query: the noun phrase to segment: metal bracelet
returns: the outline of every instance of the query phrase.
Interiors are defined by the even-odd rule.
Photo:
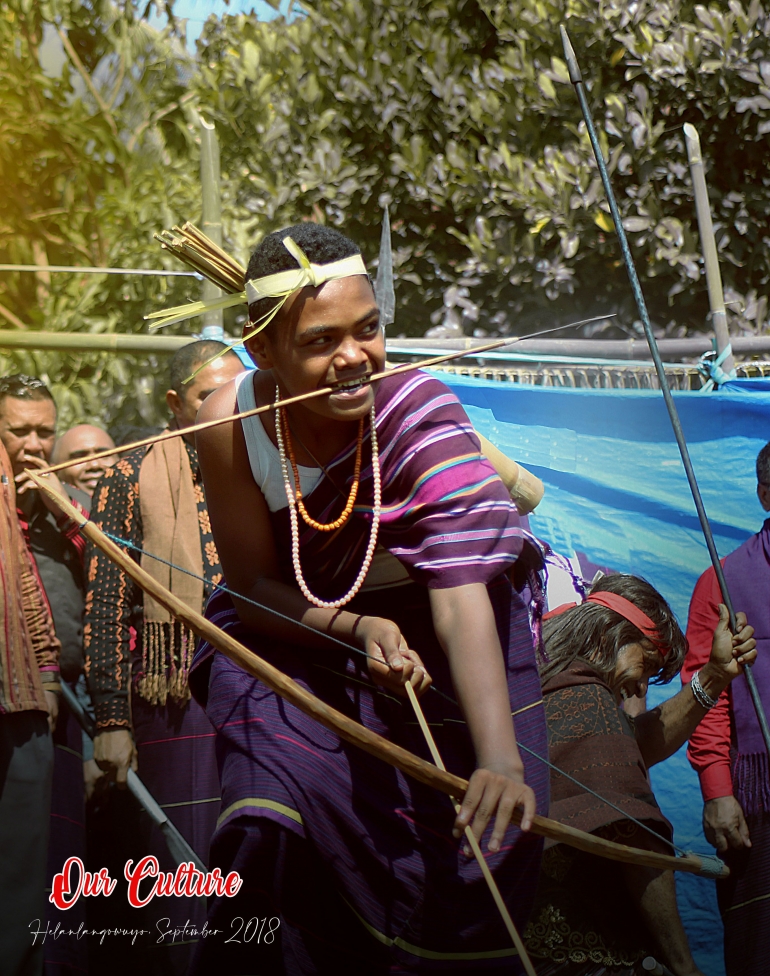
[[[706,693],[702,687],[699,676],[700,672],[695,672],[691,682],[691,686],[693,694],[697,701],[704,709],[709,710],[715,707],[718,703],[718,698],[713,698]]]

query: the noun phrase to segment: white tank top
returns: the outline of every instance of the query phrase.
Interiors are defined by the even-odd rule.
[[[256,483],[260,488],[270,511],[274,512],[288,506],[279,452],[264,429],[259,415],[241,419],[251,470]],[[257,408],[254,386],[255,369],[238,375],[235,380],[236,386],[238,411],[243,412]],[[298,465],[302,495],[306,498],[319,482],[323,474],[320,468]],[[290,475],[293,483],[293,474],[290,469]]]
[[[259,415],[241,419],[251,470],[255,481],[261,490],[270,511],[275,512],[288,507],[279,452],[265,430]],[[380,545],[376,547],[362,590],[380,589],[407,584],[411,581],[406,569],[398,559]],[[243,412],[257,408],[254,381],[255,369],[239,374],[235,379],[238,411]],[[307,497],[317,485],[323,475],[321,468],[297,465],[303,497]],[[294,484],[291,468],[289,473]]]

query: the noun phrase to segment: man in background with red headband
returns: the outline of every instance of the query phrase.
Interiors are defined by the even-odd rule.
[[[704,802],[703,821],[705,837],[724,855],[731,871],[730,878],[716,887],[725,929],[725,963],[728,976],[751,976],[768,970],[770,955],[770,777],[767,754],[747,684],[741,680],[714,697],[709,713],[690,739],[687,756],[698,774]],[[757,634],[759,657],[753,672],[765,708],[770,707],[770,603],[770,519],[766,520],[761,530],[723,560],[725,576],[734,603],[745,610]],[[687,631],[689,649],[682,673],[683,682],[689,681],[708,655],[708,635],[717,617],[721,595],[715,571],[710,567],[698,580],[691,600]],[[770,512],[770,442],[761,449],[756,461],[757,495],[764,512]]]
[[[644,579],[612,573],[595,582],[585,602],[565,604],[545,615],[543,629],[547,659],[541,670],[552,764],[575,780],[552,771],[550,816],[564,823],[631,846],[670,854],[671,828],[656,804],[646,770],[677,752],[707,713],[709,705],[756,656],[753,631],[739,613],[739,634],[731,636],[726,609],[722,606],[711,632],[711,651],[693,683],[659,706],[632,719],[621,709],[625,699],[645,696],[649,682],[668,683],[680,672],[688,644],[667,602]],[[654,955],[677,976],[699,976],[677,909],[673,873],[611,862],[559,845],[546,846],[536,904],[524,939],[539,971],[550,976],[590,976],[595,972],[634,972],[646,956]]]

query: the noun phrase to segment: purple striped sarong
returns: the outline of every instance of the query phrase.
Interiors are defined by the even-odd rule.
[[[730,868],[730,877],[717,883],[717,895],[725,930],[724,953],[727,976],[754,976],[770,961],[770,814],[766,812],[747,813],[746,818],[752,842],[751,849],[729,850],[721,855]]]
[[[145,933],[136,935],[127,951],[119,940],[91,940],[91,964],[94,973],[140,973],[144,976],[184,976],[188,972],[191,954],[207,915],[204,900],[186,896],[154,897],[145,907],[132,907],[127,901],[127,883],[122,870],[127,859],[135,865],[148,854],[157,858],[160,871],[173,874],[177,867],[161,831],[133,797],[117,789],[94,796],[89,841],[89,869],[94,871],[105,865],[118,884],[111,898],[88,899],[89,927],[134,929]],[[145,786],[201,860],[208,865],[210,843],[219,811],[220,793],[215,751],[216,734],[201,706],[193,700],[182,706],[169,699],[165,706],[152,705],[135,693],[132,700],[133,731],[138,753],[138,773]],[[155,882],[148,878],[141,883],[140,892],[145,897]]]
[[[138,772],[144,784],[201,860],[208,864],[210,842],[219,812],[220,792],[215,753],[215,732],[204,711],[194,699],[182,707],[170,700],[163,706],[152,705],[136,694],[132,701],[132,721],[138,756]],[[168,928],[182,927],[187,919],[199,929],[206,919],[206,906],[202,900],[188,897],[156,897],[144,910],[130,909],[132,915],[141,912],[152,921],[153,934],[148,943],[154,953],[168,957],[164,963],[158,962],[159,971],[182,974],[187,971],[192,945],[197,939],[184,934],[175,940],[167,939],[158,946],[154,925],[158,919],[169,918]],[[154,823],[149,824],[142,853],[156,855],[161,871],[173,872],[177,869],[160,830]]]
[[[455,814],[450,800],[339,739],[203,643],[197,652],[190,684],[217,730],[223,807],[212,848],[228,847],[227,864],[240,864],[233,840],[240,830],[244,846],[253,842],[253,823],[270,821],[306,843],[333,896],[347,906],[389,972],[520,971],[515,952],[474,859],[465,858],[451,832]],[[546,728],[527,603],[504,573],[521,580],[526,559],[518,559],[527,541],[505,488],[480,453],[478,442],[458,401],[443,384],[423,372],[382,380],[377,391],[377,421],[383,485],[381,544],[402,562],[414,582],[404,586],[360,594],[346,609],[393,620],[426,664],[437,688],[454,697],[447,661],[433,630],[427,588],[486,583],[507,668],[509,696],[518,740],[543,756],[547,748]],[[332,645],[322,653],[261,636],[243,628],[228,596],[218,593],[208,602],[207,617],[325,701],[381,735],[428,759],[429,753],[408,702],[376,689],[369,680],[365,660]],[[310,588],[328,600],[345,591],[359,569],[371,517],[371,466],[367,436],[359,499],[353,516],[339,532],[321,534],[308,529],[301,534],[302,562]],[[521,927],[530,911],[539,872],[541,841],[510,826],[500,853],[486,856],[511,913]],[[472,746],[460,708],[431,691],[421,699],[447,769],[468,779],[476,766]],[[354,444],[328,466],[327,474],[305,501],[315,519],[329,522],[352,478]],[[243,972],[241,962],[228,961],[229,946],[206,943],[196,972]],[[332,972],[320,964],[300,963],[287,940],[280,968],[265,968],[266,960],[254,949],[253,972]],[[548,769],[522,751],[528,784],[535,790],[540,812],[548,810]],[[285,508],[271,515],[285,579],[292,582],[287,512]],[[323,933],[327,943],[337,941],[341,959],[348,944],[346,930]],[[295,932],[312,927],[309,918],[287,917],[284,930]],[[269,890],[276,880],[268,876],[246,881]],[[302,889],[303,877],[298,871],[293,887]]]
[[[164,706],[152,705],[137,695],[132,700],[132,719],[137,750],[140,776],[154,797],[203,862],[207,862],[210,842],[219,811],[220,794],[215,752],[215,732],[203,709],[194,699],[181,707],[170,699]]]

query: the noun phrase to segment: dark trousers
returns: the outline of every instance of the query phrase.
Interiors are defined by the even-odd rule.
[[[726,852],[723,856],[731,871],[730,877],[717,882],[717,894],[725,929],[725,963],[727,976],[757,976],[770,971],[770,813],[760,813],[746,816],[752,843],[752,848]]]
[[[45,881],[53,765],[53,746],[46,713],[39,710],[0,715],[0,970],[4,976],[40,976],[43,965],[43,945],[39,937],[34,945],[30,925],[43,927],[45,915]]]
[[[85,806],[81,727],[65,701],[61,700],[53,738],[54,754],[53,783],[49,835],[46,891],[51,890],[54,876],[59,873],[70,856],[75,856],[86,862]],[[88,939],[65,936],[55,939],[47,937],[44,948],[44,972],[49,976],[76,976],[88,972]],[[53,930],[58,923],[63,929],[77,929],[80,924],[86,925],[88,899],[81,898],[73,907],[65,911],[46,900],[45,919]]]

